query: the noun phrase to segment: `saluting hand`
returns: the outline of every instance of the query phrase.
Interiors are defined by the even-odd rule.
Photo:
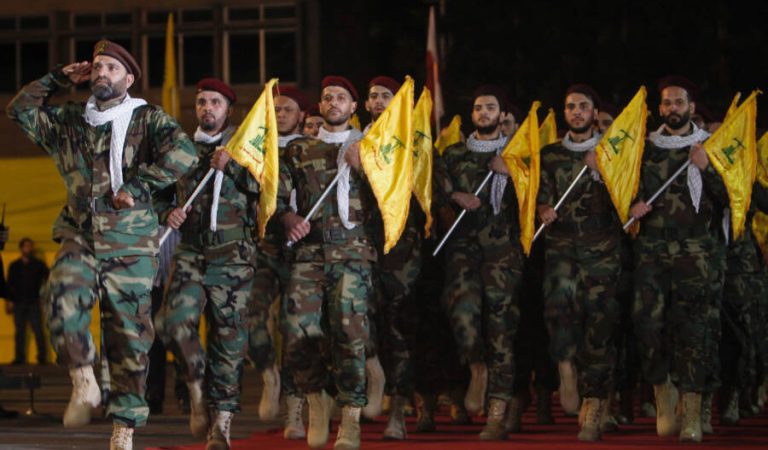
[[[91,68],[91,63],[87,61],[83,62],[73,63],[63,67],[61,72],[66,76],[68,76],[70,80],[73,84],[77,85],[90,80]]]

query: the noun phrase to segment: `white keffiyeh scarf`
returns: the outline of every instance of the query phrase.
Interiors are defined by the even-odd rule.
[[[87,101],[83,117],[88,124],[95,127],[111,122],[112,126],[110,146],[110,179],[113,196],[117,193],[123,185],[123,158],[126,134],[131,120],[134,109],[146,104],[145,100],[132,98],[127,94],[121,103],[104,111],[99,111],[97,105],[95,97],[91,96]]]
[[[576,142],[571,139],[571,133],[569,130],[562,139],[562,146],[572,152],[581,153],[593,150],[597,145],[602,137],[601,133],[594,132],[591,138],[581,142]],[[592,179],[596,181],[601,181],[599,172],[593,169],[590,169]]]
[[[498,138],[491,140],[481,140],[476,138],[476,131],[467,138],[466,146],[470,151],[478,153],[489,153],[494,152],[497,156],[502,152],[507,143],[508,137],[500,134]],[[508,175],[494,173],[492,180],[490,202],[493,209],[494,215],[498,215],[501,210],[501,205],[504,192],[508,182]]]
[[[363,135],[360,131],[354,128],[339,132],[333,132],[327,131],[324,127],[320,127],[317,138],[328,144],[341,144],[337,159],[337,169],[340,176],[336,188],[337,198],[338,214],[343,226],[347,229],[353,229],[356,224],[349,222],[349,201],[350,179],[350,165],[345,161],[344,156],[350,145],[362,139]]]
[[[664,124],[656,131],[649,134],[648,139],[655,145],[660,148],[667,149],[678,149],[690,146],[694,144],[702,142],[708,138],[710,134],[704,130],[699,128],[691,122],[693,129],[692,134],[685,136],[679,136],[667,135],[661,134],[665,127]],[[698,214],[701,199],[703,184],[700,170],[695,165],[689,164],[687,171],[687,182],[693,206]]]
[[[194,141],[200,143],[211,145],[226,145],[236,130],[235,126],[230,126],[221,132],[212,136],[204,132],[198,127],[194,134]],[[214,189],[210,214],[210,231],[217,231],[217,219],[221,190],[224,175],[222,170],[216,170],[214,181]]]

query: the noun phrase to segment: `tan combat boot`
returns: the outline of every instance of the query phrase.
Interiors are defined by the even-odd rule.
[[[110,450],[132,450],[133,436],[134,428],[128,427],[122,424],[113,423],[113,433],[110,442]]]
[[[656,402],[656,409],[657,415],[656,424],[658,436],[673,436],[679,432],[679,424],[676,412],[679,394],[677,389],[668,377],[665,383],[654,385],[654,391]]]
[[[507,406],[507,402],[501,399],[491,398],[489,404],[488,415],[485,427],[483,429],[479,435],[479,440],[506,440],[507,438],[506,412]]]
[[[569,360],[559,362],[558,367],[560,379],[560,384],[559,391],[560,403],[565,413],[570,415],[574,415],[578,413],[580,400],[577,384],[577,374],[572,362]]]
[[[198,380],[187,383],[189,395],[190,409],[190,415],[189,424],[191,433],[193,437],[200,439],[205,437],[209,427],[209,420],[202,390],[202,381]]]
[[[366,359],[365,367],[367,384],[367,392],[368,404],[362,409],[362,414],[369,419],[373,419],[381,414],[382,410],[383,397],[385,384],[385,375],[378,356]]]
[[[404,396],[396,395],[391,397],[390,404],[389,420],[383,434],[383,438],[386,440],[404,440],[407,436],[405,424],[405,407],[407,400]]]
[[[701,413],[702,395],[699,393],[689,392],[683,394],[682,401],[682,428],[679,435],[679,441],[701,442],[702,438]]]
[[[211,413],[212,423],[208,433],[206,450],[230,450],[230,434],[231,422],[234,415],[232,412],[226,411],[220,411],[212,410]]]
[[[577,436],[580,441],[596,441],[600,439],[601,435],[600,427],[601,419],[603,413],[606,400],[593,397],[589,397],[584,399],[579,416],[581,417],[581,428]]]
[[[280,375],[276,364],[262,371],[263,388],[258,410],[260,419],[265,420],[272,420],[279,414],[280,382]]]
[[[309,407],[309,427],[307,435],[307,442],[309,447],[313,449],[319,449],[324,447],[328,441],[329,433],[329,424],[331,412],[333,405],[333,399],[324,391],[317,393],[312,393],[307,395],[307,400]]]
[[[69,373],[73,386],[71,397],[64,414],[63,419],[63,423],[65,427],[78,427],[86,425],[90,422],[92,409],[99,406],[101,399],[101,392],[98,384],[95,378],[92,366],[84,366],[78,368],[70,369]]]
[[[283,435],[285,440],[297,440],[304,439],[306,436],[302,415],[303,406],[305,398],[292,395],[286,396],[285,425]]]
[[[475,415],[484,409],[485,403],[485,396],[487,388],[487,380],[488,374],[486,364],[481,361],[470,364],[471,379],[464,400],[464,405],[470,415]]]
[[[361,408],[352,406],[344,406],[342,409],[342,419],[338,431],[336,441],[334,445],[334,450],[356,450],[360,449],[361,431],[359,421],[360,420]]]

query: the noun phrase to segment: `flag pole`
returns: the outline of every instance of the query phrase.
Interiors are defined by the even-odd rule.
[[[562,205],[567,196],[568,196],[575,186],[576,184],[584,174],[589,167],[585,165],[558,201],[554,207],[554,210],[557,211]],[[547,224],[542,223],[539,227],[532,239],[532,243],[535,242],[538,237],[543,231]]]
[[[691,164],[691,160],[689,158],[659,189],[653,195],[646,203],[650,206],[658,197],[662,193],[666,190],[679,175]],[[623,230],[627,230],[636,220],[633,216],[623,225]]]
[[[200,182],[184,205],[182,210],[186,211],[191,205],[195,199],[203,189],[214,173],[216,169],[210,168],[204,177]],[[173,228],[169,226],[165,231],[159,242],[159,246],[162,246],[164,242],[168,237],[173,230]]]
[[[460,222],[467,212],[467,209],[462,209],[461,213],[455,220],[450,228],[440,242],[432,254],[433,257],[437,255],[448,239]],[[477,189],[475,190],[474,195],[478,196],[481,191],[490,180],[494,173],[491,169],[488,173]]]
[[[308,223],[316,213],[322,204],[333,188],[337,185],[339,180],[341,176],[341,171],[339,171],[331,182],[326,188],[317,201],[303,220],[303,223]],[[295,241],[289,240],[286,244],[287,247],[290,248],[295,244]]]

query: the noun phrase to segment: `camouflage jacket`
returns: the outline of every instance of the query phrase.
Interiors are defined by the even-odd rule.
[[[7,115],[19,124],[25,134],[53,158],[67,188],[67,203],[53,227],[54,240],[79,237],[92,242],[97,257],[106,258],[130,255],[156,255],[158,251],[158,219],[152,203],[151,194],[172,184],[197,163],[193,143],[173,119],[156,106],[144,105],[135,109],[126,136],[123,160],[123,189],[133,197],[136,206],[116,211],[112,206],[109,164],[111,129],[111,122],[94,128],[84,120],[85,104],[69,102],[59,106],[47,106],[47,100],[57,89],[71,87],[69,79],[58,69],[25,86],[7,107]]]
[[[695,211],[689,191],[686,173],[680,174],[672,183],[652,204],[652,210],[641,219],[640,239],[646,236],[670,240],[698,237],[710,234],[710,223],[713,219],[716,205],[728,205],[728,199],[724,183],[711,164],[701,173],[703,186],[699,212]],[[688,160],[690,147],[675,149],[659,148],[647,139],[644,151],[639,188],[636,200],[647,200]]]
[[[447,148],[442,156],[435,158],[433,172],[433,208],[437,210],[448,207],[452,208],[458,213],[462,209],[451,200],[451,194],[455,192],[474,193],[488,172],[491,159],[496,156],[494,152],[486,153],[471,152],[465,144],[461,143]],[[519,233],[519,226],[517,201],[511,177],[504,191],[501,206],[501,212],[495,216],[490,202],[491,180],[478,196],[481,202],[481,206],[475,210],[467,212],[451,238],[474,238],[483,228],[491,226],[502,232],[510,234],[510,238],[517,242]]]
[[[259,251],[278,258],[287,248],[285,247],[286,241],[284,228],[281,222],[275,215],[270,220],[267,225],[264,238],[258,238],[257,243]],[[278,151],[281,163],[281,165],[285,154],[286,147],[280,147]],[[289,200],[290,198],[290,191],[289,193]]]
[[[595,237],[604,237],[606,233],[615,234],[618,239],[621,228],[618,217],[607,189],[603,183],[594,179],[589,169],[576,184],[557,212],[558,218],[548,231],[548,236],[562,236],[580,239]],[[538,205],[548,205],[553,207],[569,187],[584,166],[584,153],[571,151],[556,142],[541,149],[541,169],[539,190],[537,200]]]
[[[215,173],[193,202],[185,220],[180,228],[181,242],[200,248],[240,240],[252,241],[256,222],[256,210],[258,199],[258,184],[248,170],[231,159],[224,170],[217,214],[217,232],[210,231],[210,212],[212,207]],[[218,144],[203,144],[196,141],[195,145],[199,162],[198,166],[176,182],[176,198],[179,206],[184,204],[209,170],[211,158]],[[165,197],[157,201],[161,223],[165,224],[168,215],[175,206]]]
[[[375,261],[377,256],[371,235],[372,216],[376,208],[376,202],[372,192],[363,174],[351,169],[349,199],[349,220],[357,226],[349,231],[343,226],[339,217],[335,189],[331,192],[310,222],[312,231],[295,245],[295,261],[325,261],[362,260]],[[300,138],[290,142],[280,163],[280,182],[275,220],[290,210],[290,194],[292,189],[296,190],[297,214],[304,217],[318,200],[326,187],[337,174],[337,156],[342,144],[329,144],[315,138]]]

